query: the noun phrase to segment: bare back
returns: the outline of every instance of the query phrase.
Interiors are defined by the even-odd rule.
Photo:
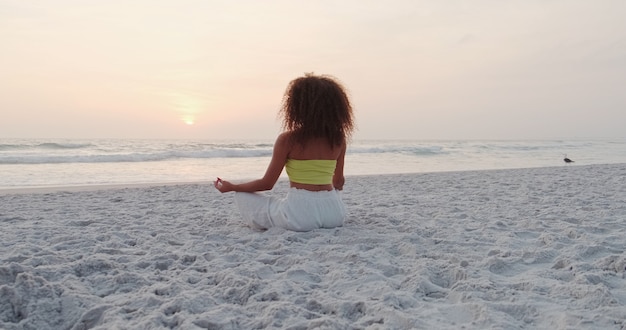
[[[340,155],[342,148],[341,146],[337,146],[333,148],[331,148],[327,141],[321,138],[316,138],[308,141],[303,145],[294,143],[291,147],[287,158],[304,160],[313,159],[320,159],[337,160]]]
[[[293,143],[289,146],[288,159],[309,160],[337,160],[337,164],[333,178],[333,185],[314,185],[291,182],[292,187],[314,191],[340,189],[342,189],[344,181],[343,169],[344,165],[344,158],[346,149],[344,145],[331,147],[327,141],[323,138],[312,138],[304,144]]]

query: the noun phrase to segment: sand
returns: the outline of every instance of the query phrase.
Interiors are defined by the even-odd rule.
[[[626,329],[626,164],[506,170],[348,177],[343,195],[350,215],[344,227],[300,233],[274,229],[263,232],[253,231],[240,220],[230,194],[221,195],[206,183],[73,191],[6,193],[0,196],[0,329],[316,329]],[[284,195],[288,186],[283,180],[271,193]]]

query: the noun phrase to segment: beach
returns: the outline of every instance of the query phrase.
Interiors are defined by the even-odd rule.
[[[348,176],[342,195],[349,212],[344,227],[300,233],[274,228],[260,233],[245,225],[234,207],[232,194],[220,194],[208,182],[130,187],[4,191],[0,197],[0,328],[8,329],[402,329],[626,329],[626,164],[610,164],[447,172]],[[289,187],[283,178],[269,194],[284,195]]]

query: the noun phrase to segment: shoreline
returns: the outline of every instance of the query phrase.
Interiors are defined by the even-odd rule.
[[[171,186],[190,185],[199,184],[211,184],[211,181],[196,181],[194,182],[149,182],[141,183],[97,184],[77,185],[45,186],[6,188],[0,188],[0,196],[4,195],[21,194],[44,194],[62,192],[82,192],[89,191],[112,190],[124,189],[145,188],[164,186],[166,187]]]
[[[201,180],[197,181],[177,181],[155,182],[127,183],[94,184],[76,185],[33,186],[0,188],[0,196],[4,195],[21,194],[44,194],[60,192],[75,192],[142,188],[146,188],[162,186],[204,185],[212,185],[212,180]],[[457,170],[443,171],[409,172],[377,174],[366,174],[346,175],[346,179],[364,177],[417,175],[432,174],[469,173],[478,172],[505,171],[515,171],[541,169],[566,168],[596,167],[599,166],[615,166],[626,165],[626,163],[608,163],[606,164],[590,164],[586,165],[566,164],[558,166],[531,167],[509,168],[483,169]],[[277,185],[288,179],[282,174],[277,183]],[[232,180],[237,181],[253,180],[253,178],[242,180]]]

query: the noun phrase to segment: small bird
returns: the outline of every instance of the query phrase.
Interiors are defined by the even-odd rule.
[[[563,159],[565,163],[572,163],[575,162],[566,156],[568,155],[564,155],[564,159]]]

